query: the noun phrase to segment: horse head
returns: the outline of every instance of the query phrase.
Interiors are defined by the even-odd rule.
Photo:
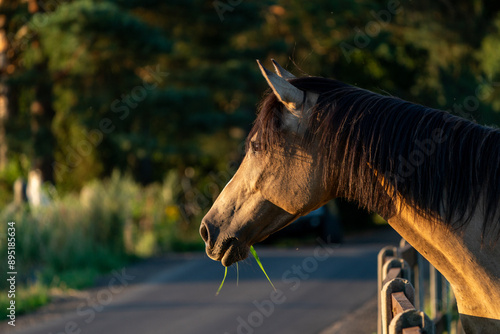
[[[292,84],[295,77],[273,60],[277,74],[270,72],[258,62],[261,71],[272,91],[263,101],[258,119],[248,137],[246,154],[238,170],[223,190],[201,223],[200,233],[206,244],[206,253],[211,259],[222,262],[223,266],[228,266],[247,257],[250,246],[265,239],[271,234],[285,227],[299,217],[308,213],[329,201],[333,196],[326,180],[318,140],[306,141],[311,112],[316,106],[319,94],[313,91],[303,91]]]

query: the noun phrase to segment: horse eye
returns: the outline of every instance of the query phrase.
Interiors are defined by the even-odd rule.
[[[252,141],[251,144],[252,149],[254,152],[258,152],[262,150],[262,146],[260,142]]]

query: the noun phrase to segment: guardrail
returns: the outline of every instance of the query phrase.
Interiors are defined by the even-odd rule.
[[[449,332],[452,326],[452,309],[456,304],[451,292],[449,284],[443,276],[431,265],[410,245],[402,238],[399,247],[384,247],[378,254],[378,293],[379,299],[378,334],[408,334],[425,333],[429,334]],[[459,323],[453,328],[455,333],[462,333]],[[429,312],[430,317],[423,311]],[[429,288],[425,289],[428,283]]]

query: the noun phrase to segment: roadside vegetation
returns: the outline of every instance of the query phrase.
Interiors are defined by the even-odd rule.
[[[20,314],[34,309],[48,302],[51,296],[51,291],[59,293],[68,289],[80,289],[92,285],[97,276],[123,266],[135,260],[171,251],[203,249],[202,242],[197,233],[198,226],[184,222],[181,215],[182,209],[177,206],[175,198],[178,179],[171,173],[160,183],[154,183],[144,187],[139,185],[130,177],[114,172],[110,178],[101,182],[94,181],[85,185],[79,193],[71,193],[61,197],[55,196],[45,207],[31,208],[27,205],[17,206],[13,204],[7,207],[0,215],[0,221],[16,221],[16,264],[18,284],[16,288],[16,313]],[[3,279],[0,283],[0,317],[4,320],[9,300],[7,296],[7,282]],[[2,233],[0,244],[0,254],[7,254],[7,244]],[[6,261],[0,261],[0,272],[9,272]]]

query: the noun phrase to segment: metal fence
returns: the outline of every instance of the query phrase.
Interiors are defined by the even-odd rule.
[[[461,334],[463,332],[458,321],[453,316],[453,311],[456,307],[456,303],[448,282],[445,278],[410,245],[402,238],[399,247],[385,246],[378,254],[378,334],[414,334],[418,333],[439,334],[444,332]]]

